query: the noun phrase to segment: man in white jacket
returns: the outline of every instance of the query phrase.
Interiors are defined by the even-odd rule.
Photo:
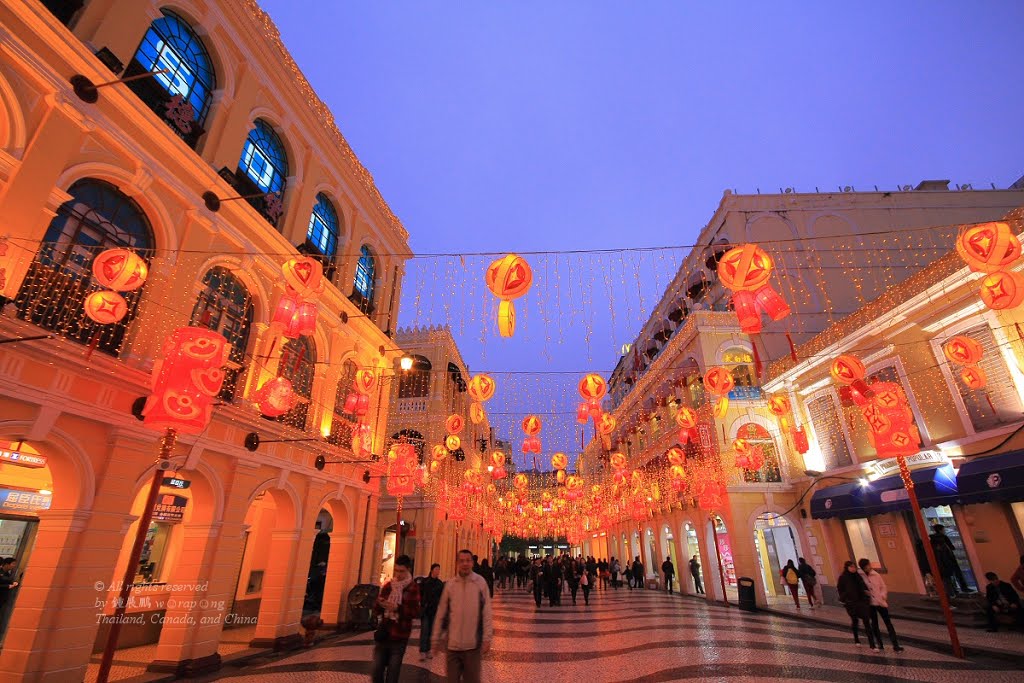
[[[894,651],[899,652],[904,650],[899,644],[897,635],[889,614],[887,598],[888,592],[887,587],[882,576],[873,566],[870,560],[862,557],[858,563],[870,594],[871,613],[870,625],[877,643],[877,650],[881,651],[883,649],[881,636],[878,622],[880,616],[886,626]]]
[[[478,683],[481,679],[481,657],[489,651],[493,634],[492,608],[487,584],[483,577],[473,572],[473,556],[469,550],[460,550],[457,556],[457,575],[445,583],[434,623],[432,638],[433,650],[439,650],[443,639],[447,639],[446,650],[447,680],[451,683]]]

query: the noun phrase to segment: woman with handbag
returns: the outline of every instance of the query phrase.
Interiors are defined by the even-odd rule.
[[[401,555],[395,561],[393,579],[384,585],[374,607],[374,611],[380,619],[379,625],[374,634],[374,649],[372,675],[373,683],[397,683],[399,679],[402,663],[412,628],[412,621],[420,614],[420,591],[411,574],[412,562],[408,555]]]

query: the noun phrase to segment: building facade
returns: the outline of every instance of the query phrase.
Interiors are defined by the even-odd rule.
[[[16,1],[0,5],[0,206],[5,219],[0,251],[3,341],[0,351],[0,537],[4,554],[15,557],[21,584],[6,607],[0,669],[9,680],[82,681],[92,653],[102,650],[155,463],[159,435],[141,427],[137,400],[149,393],[151,368],[169,331],[188,324],[223,333],[232,348],[224,386],[206,432],[178,439],[143,549],[120,646],[156,643],[152,670],[186,674],[216,669],[231,640],[282,649],[301,641],[299,621],[317,612],[329,626],[346,620],[345,599],[351,586],[371,579],[378,490],[363,481],[364,465],[344,463],[381,454],[388,420],[386,397],[374,392],[363,418],[346,412],[345,403],[358,368],[386,377],[402,352],[392,338],[408,237],[284,47],[270,19],[254,2],[99,0],[68,2]],[[107,248],[126,248],[145,259],[150,274],[144,285],[124,295],[127,312],[120,322],[96,323],[82,309],[87,296],[99,289],[90,265]],[[288,339],[274,321],[286,292],[281,264],[303,252],[321,260],[328,283],[319,300],[314,334]],[[264,419],[253,403],[255,392],[275,376],[290,379],[299,402],[279,419]],[[313,466],[318,455],[332,462],[321,471]]]
[[[640,557],[651,580],[658,579],[661,564],[667,556],[675,563],[682,590],[693,592],[695,587],[685,564],[696,555],[707,594],[712,599],[735,598],[739,576],[754,578],[758,602],[766,603],[785,595],[778,572],[788,559],[804,557],[819,570],[825,583],[833,583],[831,539],[815,531],[800,509],[805,466],[790,429],[780,428],[778,418],[769,411],[762,384],[771,361],[801,353],[799,347],[908,279],[951,249],[960,223],[999,219],[1024,200],[1020,190],[949,190],[947,181],[928,181],[889,192],[783,193],[775,195],[738,195],[728,192],[635,341],[625,347],[611,378],[604,408],[616,418],[617,427],[607,440],[592,440],[585,453],[585,474],[598,478],[608,473],[608,453],[627,454],[630,466],[665,484],[668,448],[684,448],[691,463],[702,457],[722,463],[727,505],[713,514],[699,508],[696,496],[649,498],[651,513],[639,520],[625,515],[602,536],[593,532],[583,549],[608,547],[608,554],[620,558]],[[792,308],[792,315],[777,322],[766,321],[759,335],[744,334],[729,304],[731,293],[717,277],[717,264],[730,247],[748,242],[761,243],[775,261],[771,282]],[[726,413],[714,415],[702,381],[708,369],[717,365],[728,369],[735,384]],[[754,472],[734,467],[733,444],[741,437],[764,454],[764,466]],[[690,443],[681,443],[675,416],[681,407],[695,408],[700,422]]]
[[[428,470],[430,480],[411,497],[403,499],[400,520],[397,500],[391,496],[382,496],[378,519],[379,579],[386,580],[392,575],[394,557],[406,553],[413,559],[415,575],[426,575],[433,563],[441,564],[442,576],[454,575],[456,553],[463,548],[469,549],[481,559],[490,557],[492,536],[484,531],[478,519],[471,515],[464,519],[451,519],[451,503],[438,489],[446,484],[454,490],[462,486],[466,469],[486,473],[492,451],[501,449],[512,463],[509,445],[496,439],[486,414],[478,424],[472,421],[470,411],[471,399],[467,393],[469,371],[448,326],[424,328],[400,328],[394,340],[413,360],[412,368],[390,388],[392,410],[389,414],[388,432],[392,444],[403,440],[416,446],[421,466]],[[452,452],[431,472],[432,453],[435,446],[443,446],[448,435],[445,423],[450,415],[461,415],[465,425],[460,433],[461,447]]]

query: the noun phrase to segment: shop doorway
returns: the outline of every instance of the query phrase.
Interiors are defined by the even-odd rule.
[[[755,521],[754,537],[755,552],[758,558],[767,600],[770,605],[779,600],[783,602],[792,600],[781,574],[781,569],[791,559],[795,566],[802,555],[796,533],[784,517],[773,515],[760,517]],[[799,589],[800,593],[806,597],[801,584]]]
[[[24,568],[27,564],[34,542],[38,523],[38,519],[0,515],[0,561],[13,560],[14,564],[8,571],[8,578],[20,585],[24,577]],[[3,640],[19,591],[18,586],[0,591],[0,647],[2,647]]]
[[[677,568],[677,575],[684,576],[689,583],[691,594],[702,595],[706,596],[705,589],[704,569],[701,562],[698,539],[696,529],[688,522],[683,525],[683,541],[686,557],[680,559],[680,564]],[[702,591],[698,591],[691,569],[690,562],[695,559],[697,563],[697,576],[700,582]]]
[[[653,577],[656,578],[659,576],[660,564],[656,548],[657,540],[652,529],[648,528],[645,533],[647,542],[646,545],[647,550],[646,565],[646,576],[649,578]]]
[[[958,593],[978,591],[978,583],[966,551],[962,536],[952,510],[950,506],[937,506],[929,508],[921,508],[928,534],[934,533],[934,525],[942,525],[944,534],[952,541],[957,568],[952,583]],[[927,562],[918,532],[917,524],[911,511],[903,511],[906,526],[911,530],[922,571],[927,567]]]
[[[315,523],[317,533],[314,539],[307,576],[306,590],[303,605],[303,616],[314,614],[320,614],[322,608],[327,575],[330,552],[330,534],[333,530],[333,516],[325,509],[321,509]]]
[[[711,579],[710,584],[712,588],[705,584],[706,591],[718,599],[728,599],[735,602],[738,598],[737,581],[731,543],[727,527],[720,516],[715,515],[708,522],[706,526],[707,531],[706,536],[707,547],[718,551],[709,553],[709,561],[712,565],[709,575]],[[722,584],[724,579],[726,593],[722,596]]]

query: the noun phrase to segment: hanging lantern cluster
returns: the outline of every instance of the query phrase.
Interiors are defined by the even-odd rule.
[[[467,389],[469,395],[473,402],[470,404],[470,418],[474,425],[482,423],[485,418],[485,412],[482,405],[493,397],[496,389],[496,385],[493,379],[489,376],[485,374],[479,374],[470,379]]]
[[[502,337],[512,337],[515,330],[515,312],[513,300],[525,295],[529,290],[532,283],[532,271],[528,263],[520,256],[513,254],[509,254],[490,263],[485,275],[485,281],[487,286],[493,294],[501,300],[498,311],[498,322],[499,332]]]
[[[522,449],[524,453],[529,453],[540,454],[542,450],[540,438],[537,435],[541,432],[542,424],[540,418],[535,415],[530,415],[523,420],[522,424],[522,428],[527,437],[523,442]]]
[[[87,316],[98,324],[113,324],[123,319],[128,311],[127,301],[118,292],[134,291],[139,288],[146,282],[148,275],[148,266],[143,258],[131,250],[119,248],[105,250],[95,257],[92,264],[93,279],[107,289],[90,293],[86,298],[83,305]]]
[[[464,480],[463,485],[463,490],[470,494],[479,494],[483,492],[484,488],[484,482],[482,473],[474,469],[466,469],[463,473]]]
[[[704,385],[706,390],[711,394],[717,398],[714,407],[714,414],[716,418],[721,419],[725,417],[729,404],[728,395],[731,390],[735,388],[735,381],[731,373],[727,368],[720,366],[709,368],[704,378]]]
[[[228,359],[231,348],[223,336],[209,329],[196,327],[182,327],[175,330],[164,343],[161,359],[157,360],[152,371],[151,394],[147,399],[142,411],[145,427],[157,430],[172,429],[183,434],[197,434],[205,430],[211,418],[214,399],[220,391],[225,377],[223,367]]]
[[[390,450],[387,457],[388,463],[388,471],[386,485],[387,494],[400,497],[411,495],[415,490],[417,479],[421,476],[418,469],[418,461],[415,448],[411,443],[395,443]]]
[[[317,302],[325,287],[322,263],[309,255],[288,260],[281,268],[287,286],[279,299],[271,320],[271,327],[290,340],[302,336],[314,335],[317,316]]]
[[[733,291],[732,301],[742,331],[749,334],[758,333],[762,330],[761,313],[766,314],[773,322],[790,315],[791,309],[782,297],[768,284],[774,265],[772,259],[765,251],[755,244],[745,244],[727,251],[719,262],[717,268],[718,275],[724,286]]]
[[[970,226],[961,230],[956,242],[956,250],[972,271],[986,274],[981,282],[980,295],[986,306],[994,310],[1002,310],[1014,308],[1024,303],[1024,275],[1009,269],[1020,258],[1022,251],[1021,243],[1007,223],[999,221]]]
[[[984,370],[977,364],[982,360],[984,352],[982,345],[978,341],[963,335],[952,337],[943,346],[944,354],[948,360],[955,364],[962,366],[960,377],[964,384],[971,389],[978,390],[982,389],[986,386],[987,380]]]
[[[765,458],[762,447],[758,445],[752,445],[746,439],[738,438],[733,442],[733,449],[736,453],[735,464],[737,468],[753,472],[761,470],[764,466],[765,462]]]
[[[697,425],[698,419],[696,411],[689,407],[685,406],[681,406],[676,413],[675,420],[680,429],[679,434],[679,439],[682,444],[686,444],[697,439],[698,435]]]
[[[344,412],[360,417],[365,416],[368,412],[370,395],[377,384],[377,376],[373,371],[364,369],[356,372],[353,382],[352,391],[347,394],[344,405]]]
[[[869,440],[880,458],[911,455],[917,452],[920,446],[920,434],[914,422],[913,415],[901,386],[893,382],[875,382],[868,386],[863,379],[866,373],[863,363],[854,356],[844,355],[833,361],[832,374],[840,383],[850,386],[852,399],[861,409],[862,415],[869,429]]]
[[[830,368],[830,374],[837,383],[850,387],[851,392],[854,402],[860,405],[861,401],[865,401],[873,397],[873,391],[864,380],[866,368],[859,358],[848,354],[837,357],[833,362]]]
[[[602,376],[596,373],[591,373],[584,376],[578,384],[578,392],[583,400],[578,406],[577,413],[577,420],[578,424],[584,424],[591,418],[595,419],[595,424],[603,412],[600,405],[601,399],[607,394],[607,382]]]

